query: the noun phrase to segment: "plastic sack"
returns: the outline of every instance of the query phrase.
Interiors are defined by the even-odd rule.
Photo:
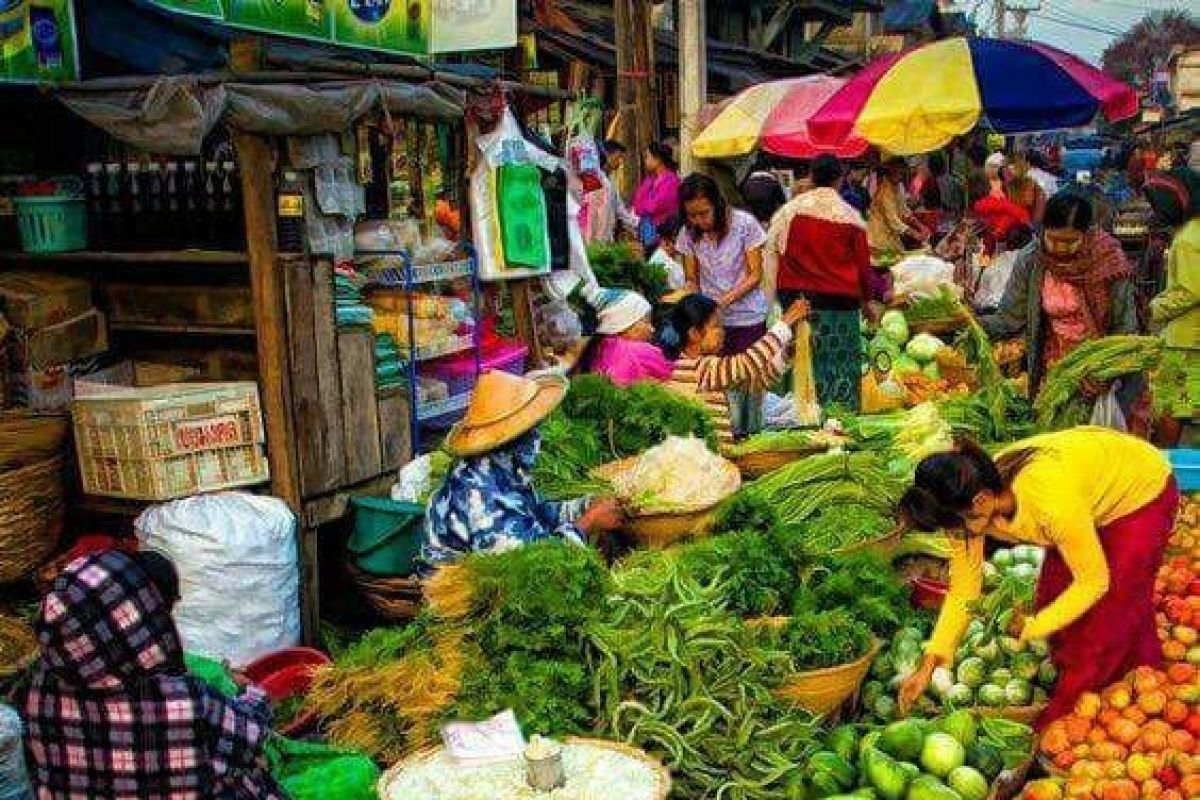
[[[933,256],[920,255],[906,258],[894,266],[891,271],[894,279],[893,291],[897,295],[912,298],[923,298],[936,296],[942,286],[955,287],[954,279],[955,269],[954,265]]]
[[[566,300],[553,299],[537,307],[538,330],[544,335],[545,343],[554,350],[566,349],[577,342],[583,335],[582,324],[579,316]]]
[[[795,341],[795,350],[793,364],[793,401],[795,406],[797,419],[801,426],[814,426],[821,423],[821,407],[817,397],[815,376],[812,367],[811,326],[806,320],[797,326]]]
[[[1119,382],[1113,384],[1110,388],[1102,397],[1098,398],[1093,407],[1090,425],[1104,427],[1123,432],[1127,432],[1127,422],[1118,397],[1120,386]]]
[[[374,800],[376,795],[375,787],[381,771],[369,757],[356,751],[343,749],[323,744],[273,736],[267,744],[267,757],[271,772],[291,800]]]
[[[295,535],[295,517],[279,499],[236,492],[226,492],[191,497],[147,508],[134,523],[140,549],[159,551],[172,559],[179,574],[181,597],[173,613],[184,647],[190,652],[241,666],[266,653],[295,645],[300,640],[299,576]]]
[[[603,111],[599,100],[592,97],[586,97],[579,100],[571,110],[567,125],[568,138],[566,150],[571,168],[578,176],[585,194],[603,188],[602,171],[603,167],[601,154],[593,135],[594,131],[598,130]]]
[[[796,407],[791,394],[782,396],[769,392],[764,395],[763,410],[764,428],[768,430],[779,430],[792,429],[802,427],[796,413]]]

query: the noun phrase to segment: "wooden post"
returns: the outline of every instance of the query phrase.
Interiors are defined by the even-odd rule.
[[[622,127],[621,139],[632,155],[625,163],[625,184],[635,185],[641,171],[641,155],[649,144],[657,139],[658,133],[657,107],[651,89],[654,76],[650,3],[640,0],[614,0],[617,73],[617,108]]]
[[[705,4],[704,0],[679,0],[678,38],[679,68],[680,138],[681,144],[679,157],[682,174],[694,171],[695,165],[691,150],[696,134],[697,116],[707,98],[707,66]]]
[[[266,429],[268,456],[272,477],[272,493],[284,501],[296,515],[301,566],[301,607],[306,641],[313,642],[319,634],[319,586],[317,565],[316,530],[305,526],[293,430],[286,307],[286,288],[277,251],[272,149],[268,140],[258,135],[235,130],[233,138],[240,169],[252,299],[254,306],[259,382]],[[250,71],[256,69],[262,52],[258,40],[235,40],[230,47],[231,63],[235,71]]]
[[[518,338],[526,344],[529,349],[527,367],[531,370],[541,369],[546,365],[536,322],[533,298],[532,279],[517,279],[509,282],[510,296],[514,312],[514,325]]]

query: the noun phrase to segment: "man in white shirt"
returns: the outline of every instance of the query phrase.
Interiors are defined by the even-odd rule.
[[[1030,165],[1028,176],[1041,188],[1047,199],[1052,197],[1059,192],[1059,181],[1054,175],[1047,171],[1047,162],[1040,152],[1030,151],[1027,155],[1027,159]]]

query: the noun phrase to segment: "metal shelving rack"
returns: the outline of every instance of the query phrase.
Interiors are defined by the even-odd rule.
[[[400,262],[398,266],[372,270],[368,286],[404,290],[410,311],[408,318],[409,333],[408,354],[405,366],[412,410],[410,419],[413,453],[424,452],[423,444],[431,422],[451,415],[460,416],[466,409],[470,395],[481,371],[481,284],[474,250],[468,250],[466,257],[452,261],[429,264],[415,264],[407,251],[372,252],[358,254],[365,259],[394,259]],[[470,278],[474,323],[472,331],[433,347],[419,345],[416,336],[414,316],[411,312],[414,289],[419,286],[459,279]],[[475,367],[470,390],[453,395],[443,400],[421,403],[418,392],[420,365],[445,356],[473,351]]]

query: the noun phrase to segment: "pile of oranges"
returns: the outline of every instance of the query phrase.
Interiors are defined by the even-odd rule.
[[[1164,672],[1141,666],[1124,679],[1100,692],[1081,695],[1072,713],[1048,725],[1040,741],[1040,750],[1061,777],[1030,783],[1023,796],[1027,800],[1057,800],[1061,798],[1094,798],[1098,800],[1195,800],[1200,794],[1200,676],[1195,665],[1175,662]]]
[[[1200,552],[1200,494],[1194,494],[1183,499],[1178,514],[1175,528],[1169,546],[1174,553],[1195,555]]]
[[[1157,615],[1159,636],[1163,643],[1163,651],[1168,662],[1184,662],[1200,666],[1200,558],[1200,549],[1195,554],[1171,556],[1164,564],[1157,577],[1154,598]]]

